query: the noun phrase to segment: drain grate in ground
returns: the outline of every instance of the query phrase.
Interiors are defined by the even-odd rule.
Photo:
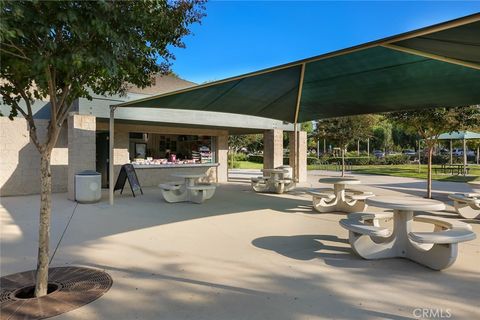
[[[30,296],[35,284],[35,270],[10,275],[0,278],[0,309],[1,319],[15,320],[18,319],[43,319],[64,313],[80,307],[89,303],[97,299],[110,289],[112,282],[112,278],[106,273],[100,270],[81,267],[58,267],[49,269],[49,278],[48,295],[38,298],[27,298]]]

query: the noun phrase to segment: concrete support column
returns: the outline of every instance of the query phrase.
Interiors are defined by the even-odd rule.
[[[217,136],[216,157],[216,162],[220,164],[217,168],[217,183],[223,183],[227,182],[228,178],[228,135]]]
[[[264,137],[263,141],[264,145],[263,164],[265,169],[271,169],[283,165],[283,130],[277,129],[267,130],[264,133]]]
[[[75,174],[83,170],[96,170],[96,117],[89,115],[79,115],[73,114],[68,117],[68,198],[71,200],[75,200],[74,185]]]
[[[298,182],[307,182],[307,133],[304,131],[298,131],[298,139],[299,163],[299,167]],[[295,158],[297,150],[295,150],[294,145],[294,132],[289,132],[289,146],[290,154],[289,158],[290,164],[295,163]]]

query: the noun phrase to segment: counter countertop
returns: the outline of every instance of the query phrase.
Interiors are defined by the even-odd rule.
[[[178,168],[205,167],[215,167],[219,166],[219,163],[204,163],[202,164],[133,164],[134,168],[137,169],[151,169],[158,168],[163,169],[174,168]]]

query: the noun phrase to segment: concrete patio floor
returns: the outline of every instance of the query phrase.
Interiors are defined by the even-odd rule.
[[[113,287],[104,296],[90,304],[52,319],[351,319],[411,319],[418,308],[449,310],[452,319],[478,319],[478,299],[480,295],[480,220],[468,221],[479,236],[476,240],[460,244],[458,261],[452,267],[441,272],[433,271],[408,260],[396,259],[373,261],[362,260],[352,253],[347,242],[347,232],[337,223],[345,214],[314,214],[310,207],[311,199],[301,188],[287,195],[255,194],[244,180],[256,172],[238,171],[232,175],[234,181],[220,186],[214,198],[201,205],[189,203],[166,204],[156,188],[144,189],[145,194],[134,199],[129,192],[117,197],[115,206],[109,207],[105,193],[101,203],[93,204],[77,204],[66,199],[66,194],[55,194],[52,217],[51,242],[52,266],[76,265],[105,269],[114,279]],[[1,276],[32,269],[36,263],[39,196],[3,197],[0,206],[1,228]],[[423,194],[424,182],[416,179],[359,175],[364,184],[363,189],[373,191],[378,195]],[[448,192],[472,190],[467,184],[434,182],[435,198],[446,201]],[[322,172],[309,172],[309,182],[303,186],[322,187],[317,181]],[[442,212],[442,216],[458,217],[450,212]],[[368,208],[372,211],[383,211],[377,208]]]

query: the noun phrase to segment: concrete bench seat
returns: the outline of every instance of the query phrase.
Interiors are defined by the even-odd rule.
[[[356,194],[356,193],[354,194],[346,194],[345,197],[346,199],[353,200],[358,200],[363,201],[369,198],[374,196],[374,194],[370,193],[360,194]]]
[[[256,182],[267,181],[271,178],[269,177],[265,177],[259,176],[257,177],[252,177],[251,180],[252,182]]]
[[[346,189],[346,193],[361,194],[375,195],[372,193],[374,192],[360,190],[356,189],[352,189],[348,188],[350,189]]]
[[[158,185],[161,189],[170,191],[173,190],[178,190],[183,186],[180,184],[164,183],[166,184],[160,184]]]
[[[318,198],[322,198],[330,200],[335,198],[335,195],[332,193],[327,192],[329,191],[310,190],[309,191],[308,189],[307,194],[313,195],[311,196]]]
[[[455,193],[457,194],[461,194],[465,196],[466,197],[480,198],[480,194],[478,193]]]
[[[348,214],[348,219],[354,219],[363,221],[376,220],[383,220],[387,221],[392,219],[393,217],[393,212],[382,212],[376,213],[361,212],[357,212]]]
[[[216,185],[207,183],[201,183],[194,186],[188,186],[186,187],[189,194],[189,200],[196,203],[200,204],[209,199],[213,197],[214,194],[216,189]]]
[[[472,231],[465,229],[451,229],[435,232],[410,232],[408,235],[411,240],[419,243],[436,244],[453,244],[468,241],[474,240],[477,236]]]
[[[185,186],[184,182],[166,182],[168,183],[160,184],[158,185],[161,191],[162,195],[166,202],[173,203],[184,201],[185,201]]]
[[[339,223],[344,228],[354,233],[376,237],[381,237],[385,238],[390,236],[390,230],[387,228],[372,225],[368,225],[364,223],[358,219],[348,218],[346,219],[341,219]]]
[[[426,223],[430,223],[440,227],[444,229],[461,229],[472,230],[472,226],[468,224],[458,220],[440,217],[427,215],[416,215],[418,216],[414,216],[414,221]]]
[[[475,193],[454,193],[456,194],[451,194],[447,197],[454,201],[454,206],[457,213],[464,218],[468,219],[472,219],[480,217],[480,196]]]
[[[201,190],[215,190],[216,188],[216,186],[212,185],[197,185],[193,186],[187,186],[187,189],[192,190],[198,191]]]
[[[283,192],[289,191],[295,187],[295,183],[293,179],[287,178],[277,179],[270,177],[255,177],[251,179],[251,185],[255,192],[274,192],[280,194],[285,193]]]
[[[457,220],[439,217],[424,215],[419,215],[414,217],[414,221],[434,224],[436,227],[434,232],[410,232],[408,235],[411,240],[419,243],[440,244],[452,244],[472,240],[476,238],[476,236],[472,229],[471,225]]]
[[[470,203],[476,203],[480,202],[480,196],[477,196],[477,194],[469,193],[456,193],[448,196],[451,200],[458,201],[464,201]]]
[[[279,179],[275,180],[276,183],[280,183],[287,184],[292,183],[293,180],[291,179]]]

